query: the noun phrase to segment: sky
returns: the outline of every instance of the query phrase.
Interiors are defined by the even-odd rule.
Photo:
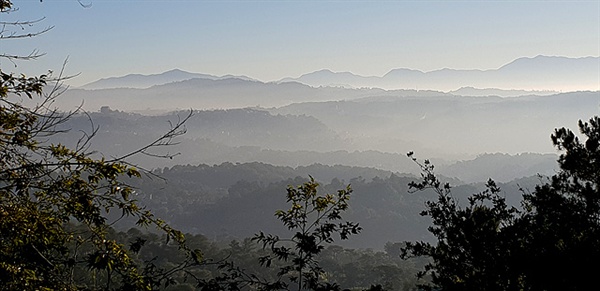
[[[428,71],[445,68],[462,69],[496,69],[520,57],[533,57],[539,55],[578,57],[600,56],[600,1],[184,1],[122,0],[118,1],[82,0],[83,6],[76,0],[12,0],[18,11],[0,15],[0,21],[45,19],[35,26],[21,30],[29,32],[53,26],[49,32],[34,38],[0,40],[0,53],[27,54],[35,49],[47,54],[38,60],[12,63],[1,59],[2,70],[36,75],[49,69],[59,71],[67,58],[66,74],[80,74],[67,82],[76,87],[102,78],[133,73],[154,74],[177,68],[192,72],[219,75],[244,75],[264,81],[272,81],[325,69],[350,72],[366,76],[381,76],[395,68],[407,68]]]

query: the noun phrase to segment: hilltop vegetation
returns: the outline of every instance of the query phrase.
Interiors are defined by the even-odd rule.
[[[260,231],[277,234],[282,234],[285,230],[273,217],[274,209],[281,209],[285,207],[285,198],[280,191],[288,185],[299,185],[307,180],[309,174],[320,180],[324,192],[333,192],[349,183],[354,191],[346,216],[349,220],[359,222],[363,227],[363,232],[344,243],[345,246],[380,249],[388,242],[399,242],[409,240],[430,240],[431,236],[426,231],[430,220],[422,218],[418,215],[426,201],[433,198],[433,192],[408,194],[408,184],[418,178],[413,175],[399,175],[391,172],[368,168],[316,165],[294,168],[257,163],[237,164],[225,163],[220,165],[177,166],[157,170],[153,172],[167,180],[145,179],[131,182],[137,188],[136,198],[174,226],[187,232],[199,233],[213,239],[242,239]],[[500,184],[509,202],[517,207],[521,198],[520,187],[533,189],[539,180],[536,176],[504,184]],[[445,179],[455,185],[455,196],[466,203],[466,197],[484,188],[483,183],[465,185],[455,179]]]

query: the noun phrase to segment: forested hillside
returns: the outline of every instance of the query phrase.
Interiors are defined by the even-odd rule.
[[[315,117],[343,137],[352,141],[354,147],[376,149],[383,151],[404,153],[413,150],[430,157],[463,157],[469,153],[509,153],[513,154],[526,152],[543,153],[555,152],[549,141],[549,133],[556,128],[585,116],[591,116],[597,113],[600,97],[598,92],[574,92],[547,96],[526,96],[514,98],[445,96],[441,95],[425,97],[381,97],[375,96],[359,100],[301,103],[286,106],[270,111],[281,114],[305,114]]]
[[[363,231],[351,240],[344,242],[344,246],[364,248],[382,249],[386,243],[419,240],[432,240],[426,229],[431,222],[419,215],[426,201],[433,198],[434,192],[408,193],[408,184],[419,177],[412,175],[401,175],[371,168],[316,165],[295,168],[256,163],[239,164],[225,163],[218,165],[176,166],[169,168],[157,169],[153,173],[165,179],[147,178],[131,181],[136,188],[136,198],[174,226],[187,232],[198,233],[217,240],[242,239],[260,231],[277,234],[285,233],[285,229],[274,217],[275,210],[286,208],[284,189],[289,185],[299,185],[307,181],[309,174],[322,183],[322,192],[333,193],[349,184],[354,191],[346,217],[361,224]],[[500,185],[511,205],[519,206],[521,195],[518,188],[533,189],[540,179],[534,176]],[[454,185],[454,195],[463,203],[467,202],[467,197],[483,189],[483,183],[467,185],[455,179],[445,179]]]
[[[393,134],[385,134],[368,137],[369,143],[382,139],[388,140],[380,146],[391,151],[367,150],[357,150],[357,144],[368,136],[358,137],[335,131],[313,116],[271,113],[261,109],[219,110],[195,111],[185,124],[186,132],[180,142],[167,148],[159,149],[158,153],[180,153],[168,160],[155,159],[147,156],[134,157],[132,161],[147,169],[175,166],[181,164],[208,164],[260,162],[282,166],[306,166],[317,163],[327,165],[341,165],[376,168],[396,172],[418,174],[417,169],[400,149],[419,149],[419,143],[407,143],[394,139]],[[182,119],[191,112],[182,111],[158,116],[129,113],[104,108],[102,112],[76,115],[59,127],[71,130],[70,132],[52,137],[54,141],[74,146],[83,133],[90,133],[97,129],[90,145],[91,149],[97,150],[108,157],[123,154],[148,144],[169,128],[169,124]],[[430,156],[438,165],[440,173],[469,182],[482,182],[493,176],[504,182],[537,174],[552,174],[556,167],[555,163],[556,155],[524,154],[513,155],[501,154],[483,154],[473,158],[459,158],[453,155]],[[360,122],[348,119],[348,123],[367,124],[368,117],[360,117]],[[408,108],[404,114],[407,119],[418,119]],[[399,107],[391,110],[385,118],[401,118],[393,114]],[[393,126],[388,124],[382,125],[370,130],[375,135],[378,129]],[[421,147],[419,151],[424,155],[431,151]],[[528,141],[515,139],[515,144],[524,143]],[[313,115],[320,115],[318,107],[313,111]],[[439,142],[447,143],[456,139],[452,138]],[[467,141],[456,140],[456,145]],[[341,113],[333,111],[333,117]],[[341,121],[347,117],[338,116]],[[405,126],[403,130],[413,130]],[[386,107],[381,104],[380,111]],[[331,121],[331,117],[322,117]]]

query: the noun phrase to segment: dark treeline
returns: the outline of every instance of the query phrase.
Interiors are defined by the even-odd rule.
[[[136,189],[136,199],[173,225],[187,232],[199,233],[216,240],[248,237],[259,231],[280,234],[286,230],[274,217],[275,210],[286,208],[283,190],[289,185],[300,185],[311,175],[321,182],[323,192],[332,193],[349,184],[354,191],[350,203],[350,208],[344,216],[363,225],[362,233],[345,242],[343,246],[380,249],[387,243],[411,240],[432,240],[427,230],[430,220],[419,215],[426,201],[435,197],[433,192],[408,193],[408,184],[418,178],[412,175],[402,175],[370,168],[316,165],[295,168],[256,163],[246,163],[240,164],[224,163],[219,165],[177,166],[155,170],[154,174],[161,176],[166,180],[148,177],[130,181]],[[531,189],[541,180],[534,176],[501,185],[510,203],[517,206],[521,198],[519,187]],[[445,178],[455,186],[455,196],[465,204],[468,196],[484,188],[483,183],[466,185],[455,179]]]
[[[327,246],[318,256],[318,260],[325,271],[324,276],[329,281],[354,290],[363,290],[373,285],[381,285],[386,290],[416,290],[416,286],[419,281],[416,276],[417,272],[426,264],[427,259],[415,259],[405,260],[400,258],[400,249],[405,245],[401,243],[387,243],[383,251],[377,251],[369,249],[355,249],[332,245]],[[277,261],[269,268],[260,265],[259,258],[268,254],[268,250],[262,249],[260,245],[249,238],[239,240],[221,241],[214,241],[202,235],[186,233],[186,244],[192,248],[202,250],[206,264],[189,270],[198,278],[207,279],[219,276],[222,271],[218,267],[220,262],[227,261],[233,262],[246,273],[255,275],[274,282],[277,278],[276,269],[283,264]],[[166,243],[164,236],[133,228],[126,231],[110,231],[110,237],[120,241],[126,242],[130,245],[143,241],[143,245],[135,256],[138,260],[152,262],[158,268],[167,268],[175,266],[185,259],[176,244]],[[196,282],[191,278],[186,278],[186,273],[177,273],[171,279],[177,283],[163,290],[196,290]]]

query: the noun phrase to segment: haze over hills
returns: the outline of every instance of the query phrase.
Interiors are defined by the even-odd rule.
[[[84,89],[69,89],[56,100],[55,105],[66,110],[72,110],[83,104],[83,108],[90,111],[96,111],[102,106],[108,105],[116,109],[128,111],[159,110],[163,112],[190,108],[201,109],[227,109],[247,107],[278,107],[300,102],[347,100],[363,98],[373,96],[425,96],[448,95],[441,92],[417,92],[413,90],[400,90],[388,91],[380,89],[351,89],[335,87],[316,88],[296,82],[276,83],[269,83],[235,78],[217,79],[209,79],[195,78],[186,80],[157,85],[147,88],[119,88],[88,90]]]
[[[364,77],[348,73],[336,73],[326,70],[304,75],[296,79],[286,79],[280,82],[264,82],[245,77],[224,76],[220,77],[174,70],[160,74],[150,75],[133,74],[121,77],[113,77],[99,80],[82,87],[68,90],[55,104],[64,109],[72,109],[82,104],[84,109],[93,111],[102,106],[108,105],[121,110],[159,110],[166,111],[190,108],[200,109],[254,107],[279,107],[295,103],[346,100],[377,97],[384,98],[427,96],[489,96],[512,97],[531,95],[539,96],[556,94],[556,91],[598,90],[600,85],[599,72],[600,62],[598,57],[575,58],[538,56],[534,58],[520,58],[496,70],[456,70],[446,69],[429,72],[423,72],[407,69],[396,69],[381,77]]]
[[[412,69],[402,68],[394,69],[383,76],[362,76],[346,72],[333,72],[329,70],[322,70],[306,74],[296,78],[283,78],[281,82],[295,81],[315,87],[322,86],[341,86],[354,88],[367,87],[375,87],[389,90],[398,89],[427,89],[448,92],[462,87],[491,88],[510,90],[566,91],[599,90],[599,74],[600,58],[596,57],[572,58],[540,55],[532,58],[526,57],[517,59],[497,69],[487,70],[461,70],[448,68],[426,72]]]
[[[538,96],[546,96],[560,93],[561,92],[546,90],[548,91],[526,90],[513,90],[490,88],[482,88],[466,87],[462,87],[456,90],[448,92],[450,94],[459,96],[480,97],[489,96],[508,97],[531,96],[533,95]]]
[[[0,205],[0,286],[0,290],[58,289],[151,290],[319,290],[378,291],[526,289],[533,290],[593,289],[600,247],[600,5],[591,1],[464,1],[375,1],[295,1],[92,1],[77,1],[1,1],[0,40],[0,59],[0,142],[2,146]]]
[[[427,73],[405,69],[394,70],[382,77],[362,77],[348,73],[318,72],[293,81],[267,83],[244,77],[219,77],[176,70],[154,75],[133,75],[105,79],[66,92],[54,103],[62,108],[73,108],[83,102],[89,114],[77,114],[61,125],[72,130],[51,141],[74,145],[81,132],[98,128],[88,150],[101,152],[107,157],[123,155],[152,142],[188,112],[176,109],[193,108],[193,115],[185,124],[187,131],[173,146],[159,149],[151,154],[181,153],[168,160],[154,159],[143,155],[131,158],[130,162],[165,177],[169,185],[146,179],[137,182],[137,199],[174,225],[184,230],[213,237],[242,238],[261,230],[274,233],[282,231],[281,226],[269,222],[274,210],[285,207],[284,186],[299,184],[312,174],[328,192],[351,183],[354,191],[348,217],[361,223],[366,230],[348,246],[378,248],[390,241],[431,239],[426,232],[429,221],[418,215],[433,193],[408,194],[408,183],[418,177],[420,169],[405,154],[413,150],[418,158],[431,160],[444,181],[452,181],[454,197],[465,202],[467,195],[481,191],[484,181],[492,178],[499,182],[510,205],[518,205],[522,193],[518,188],[533,189],[540,178],[535,175],[553,175],[557,169],[557,154],[548,137],[556,127],[575,128],[577,120],[599,114],[600,91],[585,91],[558,93],[545,86],[557,78],[565,78],[560,85],[567,89],[582,86],[580,80],[592,83],[591,63],[599,58],[570,59],[566,58],[538,57],[520,59],[496,70],[441,70]],[[377,88],[411,78],[420,90],[413,89],[404,83],[399,90]],[[502,87],[503,82],[520,85],[513,76],[532,86]],[[458,86],[447,92],[436,86]],[[145,110],[161,114],[139,114]]]
[[[399,97],[395,98],[376,96],[357,100],[298,103],[270,110],[273,114],[312,115],[344,138],[348,138],[357,149],[369,148],[387,152],[410,152],[410,147],[419,148],[429,156],[458,158],[462,155],[500,152],[513,154],[526,152],[547,153],[556,152],[548,139],[554,128],[575,125],[578,119],[591,117],[599,112],[600,92],[576,92],[544,96],[530,96],[511,98],[489,97],[468,97],[443,95],[426,97]]]
[[[525,152],[550,153],[555,152],[547,138],[554,128],[575,123],[579,119],[597,114],[600,102],[600,92],[579,92],[558,94],[547,96],[527,96],[510,98],[490,97],[467,97],[432,91],[426,91],[335,88],[331,87],[315,88],[297,83],[266,83],[236,79],[213,80],[201,79],[193,79],[142,89],[69,90],[55,102],[63,107],[76,107],[85,99],[84,108],[90,111],[98,111],[101,106],[109,105],[115,109],[128,111],[159,110],[167,111],[189,108],[208,110],[216,108],[229,108],[250,107],[268,111],[275,115],[311,116],[345,141],[338,150],[358,151],[375,150],[385,152],[402,153],[419,148],[430,157],[463,158],[479,154],[500,152],[513,154]],[[287,148],[268,148],[279,150],[287,150]],[[238,119],[241,125],[246,122]]]
[[[470,182],[485,180],[492,176],[502,182],[529,175],[554,173],[556,156],[548,135],[557,127],[573,125],[583,116],[592,116],[597,112],[600,99],[598,92],[581,92],[549,96],[519,97],[514,98],[442,96],[436,97],[375,97],[346,101],[310,102],[269,109],[198,110],[186,124],[188,131],[179,144],[165,150],[182,154],[170,160],[142,159],[133,161],[147,168],[199,163],[216,164],[227,162],[261,162],[283,166],[305,166],[313,164],[360,166],[413,174],[419,169],[404,155],[409,151],[415,151],[419,157],[431,159],[445,175]],[[187,112],[153,116],[105,110],[90,113],[98,132],[91,149],[100,151],[109,156],[121,155],[147,144],[168,129],[169,121],[176,122]],[[79,115],[63,125],[74,133],[91,130],[87,115]],[[450,167],[456,160],[471,160],[475,158],[474,162]],[[486,153],[510,153],[511,155],[486,155]],[[549,153],[552,155],[521,154],[523,153]],[[78,140],[70,137],[71,145]]]
[[[183,159],[145,163],[146,167],[172,166],[181,163],[263,162],[283,166],[305,166],[313,164],[362,166],[400,172],[413,172],[417,170],[405,156],[407,151],[414,151],[421,157],[435,160],[446,175],[470,182],[478,181],[495,176],[504,181],[538,173],[549,174],[554,170],[555,151],[548,137],[556,127],[575,125],[577,120],[599,114],[600,92],[557,93],[549,90],[507,89],[483,85],[479,88],[464,86],[484,80],[491,82],[519,82],[501,76],[518,76],[522,82],[552,81],[556,78],[566,78],[561,84],[567,87],[576,87],[583,80],[597,79],[598,57],[572,58],[539,56],[534,58],[521,58],[496,70],[442,70],[425,73],[407,69],[394,70],[382,77],[363,77],[348,73],[335,73],[326,70],[300,78],[307,82],[322,82],[339,86],[306,85],[298,81],[265,83],[245,77],[215,76],[174,70],[156,75],[133,75],[103,79],[81,88],[67,90],[54,104],[62,109],[73,109],[83,103],[83,108],[93,113],[95,124],[100,127],[97,149],[110,155],[116,155],[138,147],[166,130],[169,120],[177,120],[177,115],[167,112],[191,108],[197,110],[193,119],[187,123],[188,131],[183,143],[171,149],[182,154]],[[463,86],[449,92],[408,89],[355,88],[354,80],[375,83],[408,75],[421,76],[423,82],[459,82]],[[494,166],[522,163],[523,167],[514,167],[506,175],[494,170]],[[131,115],[118,111],[163,113],[159,116]],[[82,115],[72,126],[76,129],[88,118]],[[109,106],[117,111],[97,113],[102,106]],[[461,160],[472,160],[472,163],[452,164]],[[133,144],[128,137],[132,134],[138,135]],[[478,168],[476,172],[465,169]]]
[[[217,76],[206,74],[196,73],[192,73],[177,69],[174,69],[169,71],[158,74],[143,75],[141,74],[131,74],[119,77],[110,77],[101,79],[84,85],[78,88],[91,90],[98,89],[123,88],[133,88],[142,89],[174,82],[183,81],[196,78],[202,79],[217,80],[232,78],[235,78],[245,80],[254,80],[245,76],[235,76],[229,75],[221,76]]]
[[[455,91],[465,87],[508,90],[506,96],[528,95],[548,95],[548,91],[561,92],[572,91],[599,90],[600,66],[600,57],[571,58],[567,57],[537,55],[533,58],[523,57],[515,60],[497,69],[483,70],[472,69],[468,70],[446,68],[427,72],[406,68],[399,68],[391,70],[383,76],[363,76],[347,72],[335,72],[325,69],[305,74],[297,78],[286,77],[275,83],[297,82],[314,87],[377,88],[388,90],[406,89],[447,91]],[[154,86],[194,79],[221,80],[226,79],[239,79],[249,81],[259,81],[250,77],[229,75],[221,76],[216,76],[208,74],[187,72],[177,69],[161,73],[148,75],[134,74],[118,77],[107,77],[85,85],[78,88],[91,90],[98,89],[131,88],[143,89]],[[493,93],[504,97],[503,91],[497,91]]]

